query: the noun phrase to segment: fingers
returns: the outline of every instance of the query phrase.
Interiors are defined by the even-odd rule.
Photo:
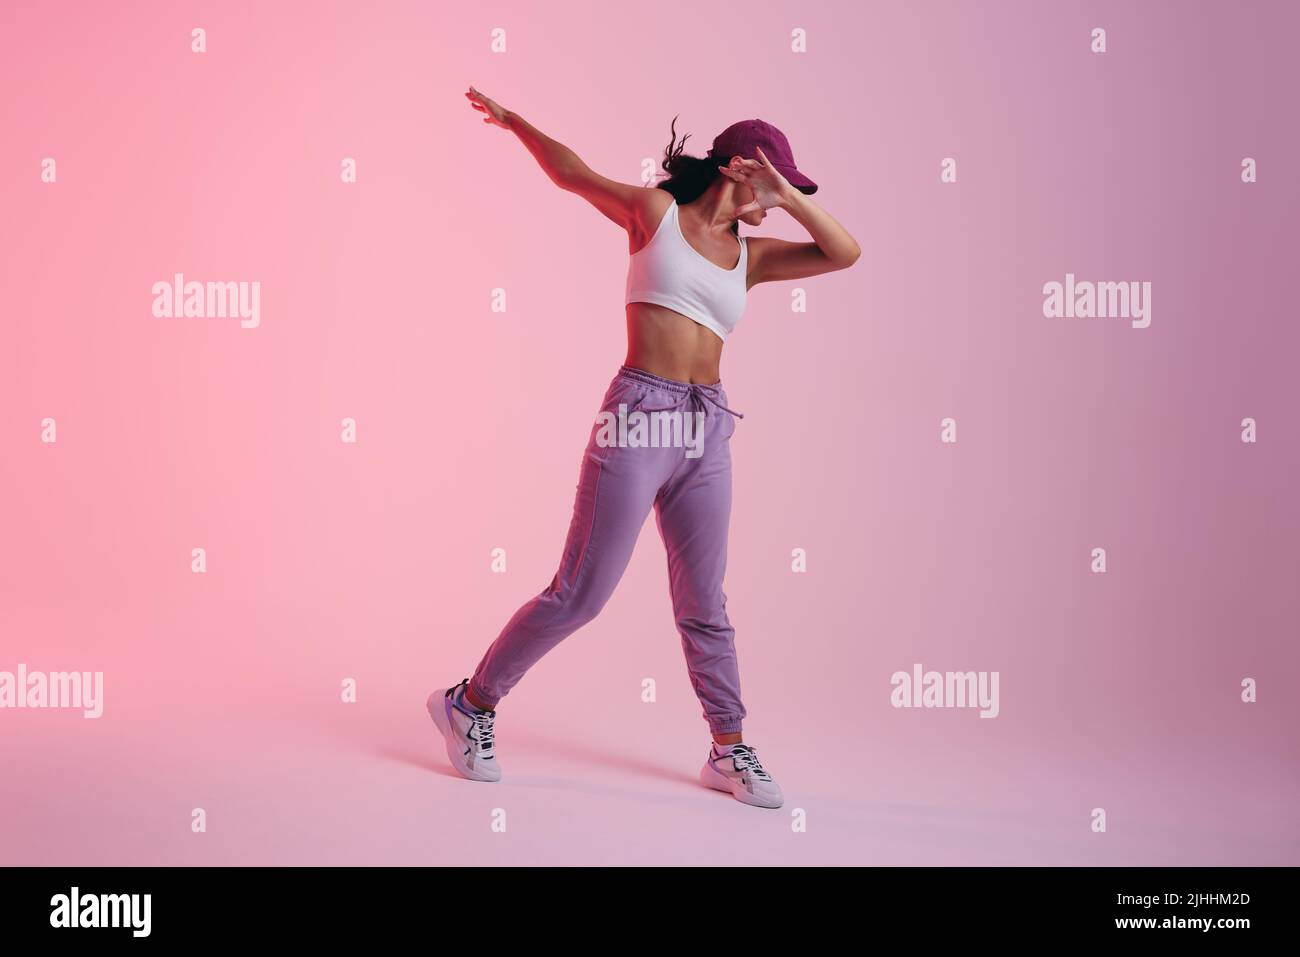
[[[756,152],[762,161],[763,166],[769,169],[773,168],[770,162],[759,146],[755,145]]]
[[[745,179],[744,175],[733,170],[726,166],[717,166],[718,170],[731,179],[736,182],[744,183]]]
[[[471,86],[469,91],[465,93],[466,97],[470,100],[470,105],[475,109],[485,114],[482,119],[484,123],[492,125],[502,125],[497,118],[495,111],[486,104],[491,102],[483,97]]]
[[[741,217],[751,212],[762,209],[761,204],[756,201],[740,206],[734,211],[737,218]]]
[[[488,115],[484,117],[485,122],[493,122],[495,118],[495,114],[493,110],[489,109],[485,104],[470,97],[470,104],[473,108]],[[467,97],[470,95],[466,93]]]

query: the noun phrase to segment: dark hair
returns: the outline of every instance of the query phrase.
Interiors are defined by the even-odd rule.
[[[674,117],[670,129],[670,142],[664,153],[664,159],[661,165],[669,177],[655,185],[671,194],[678,204],[690,203],[704,193],[722,174],[718,169],[719,163],[712,157],[697,157],[683,153],[688,133],[683,135],[681,142],[677,142]],[[731,227],[732,232],[738,234],[738,222],[733,222]]]

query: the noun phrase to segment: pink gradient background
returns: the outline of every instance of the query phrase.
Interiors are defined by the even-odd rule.
[[[0,18],[3,337],[0,372],[0,670],[103,670],[106,715],[0,710],[0,863],[1300,864],[1297,668],[1297,334],[1295,311],[1296,6],[1212,3],[670,3],[642,4],[5,3]],[[788,795],[783,812],[752,811],[693,782],[708,742],[671,619],[662,547],[651,521],[606,613],[543,660],[502,705],[498,729],[507,782],[490,788],[453,777],[422,706],[429,690],[465,677],[508,616],[555,572],[590,417],[623,355],[626,237],[581,199],[555,189],[512,134],[483,125],[461,95],[470,82],[574,149],[603,174],[635,183],[644,157],[660,157],[675,113],[697,156],[728,122],[757,115],[782,127],[828,208],[863,245],[853,270],[802,282],[758,286],[724,359],[723,382],[740,412],[728,591],[754,744]],[[1070,270],[1081,279],[1152,281],[1153,325],[1043,318],[1041,286]],[[1001,672],[1001,716],[891,708],[889,675],[912,667]],[[262,323],[152,318],[150,285],[180,270],[193,279],[261,281]],[[757,234],[804,237],[780,211]],[[958,158],[959,183],[938,182],[942,157]],[[1243,676],[1259,679],[1259,703],[1238,701]],[[1240,183],[1242,156],[1259,160],[1260,182]],[[938,442],[943,417],[958,419],[959,444]],[[358,419],[359,444],[339,442],[342,417]],[[1092,27],[1108,29],[1109,53],[1089,52]],[[1245,416],[1259,420],[1259,444],[1238,441]],[[208,549],[208,574],[190,573],[192,547]],[[38,441],[43,417],[58,419],[57,445]],[[359,183],[340,183],[342,157],[357,158]],[[809,53],[788,52],[792,28],[807,29]],[[39,182],[43,156],[58,160],[58,184]],[[189,52],[191,27],[207,29],[208,53]],[[360,683],[355,706],[338,701],[343,677]],[[508,574],[490,573],[492,548],[508,549]],[[1109,550],[1108,574],[1088,570],[1095,546]],[[793,547],[808,549],[808,574],[790,573]],[[788,309],[793,286],[808,289],[808,313]],[[1109,832],[1090,833],[1091,808],[1107,809]],[[508,53],[490,53],[491,28],[507,29]],[[190,833],[191,808],[207,810],[208,833]],[[640,702],[642,678],[658,680],[658,703]],[[509,312],[490,312],[492,288],[507,289]],[[792,809],[807,810],[808,833],[791,833]],[[488,829],[496,807],[508,812],[507,834]]]

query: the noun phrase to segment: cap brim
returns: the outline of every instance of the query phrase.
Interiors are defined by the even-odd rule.
[[[773,164],[782,174],[790,184],[804,193],[809,195],[816,192],[818,188],[817,184],[794,167],[790,167]]]

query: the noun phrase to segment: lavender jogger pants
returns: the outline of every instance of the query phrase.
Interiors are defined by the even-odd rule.
[[[731,497],[730,441],[738,414],[727,408],[722,385],[686,384],[623,366],[608,389],[582,461],[573,513],[559,568],[550,585],[518,610],[485,654],[469,683],[473,698],[493,709],[533,664],[566,637],[596,617],[611,596],[628,563],[646,515],[653,506],[667,555],[672,602],[690,679],[712,733],[739,732],[746,712],[742,703],[733,629],[726,614],[723,588]]]

